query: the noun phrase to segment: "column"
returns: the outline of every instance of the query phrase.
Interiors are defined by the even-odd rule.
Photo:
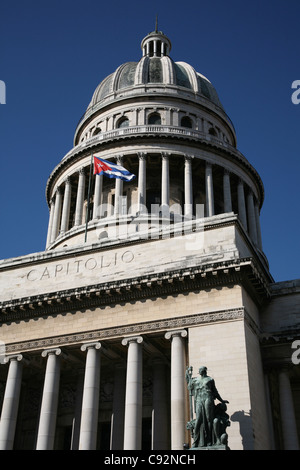
[[[146,109],[144,108],[139,108],[139,125],[141,125],[145,126],[146,124]]]
[[[166,109],[166,126],[171,126],[172,124],[172,109],[169,107],[164,108]]]
[[[84,371],[80,368],[78,372],[78,376],[76,389],[76,393],[75,408],[73,422],[72,427],[71,450],[78,450],[79,448],[80,427],[81,421],[82,402],[83,390],[84,375]]]
[[[78,226],[82,225],[83,209],[84,204],[85,188],[85,172],[83,168],[81,168],[79,172],[79,176],[77,194],[76,202],[75,217],[75,226]]]
[[[268,423],[270,438],[270,446],[271,444],[270,450],[276,450],[275,441],[274,430],[273,413],[272,415],[271,397],[270,384],[268,375],[268,371],[265,371],[264,376],[265,393],[266,399],[266,408],[268,419]]]
[[[171,450],[182,450],[185,439],[186,418],[185,413],[185,349],[184,338],[188,336],[186,330],[179,330],[166,333],[165,338],[171,340]]]
[[[142,424],[142,348],[143,338],[139,336],[138,337],[126,338],[122,340],[122,345],[128,346],[126,385],[125,407],[124,430],[124,450],[141,450]]]
[[[259,206],[257,200],[255,200],[254,207],[256,220],[257,234],[258,247],[262,250],[262,239],[260,221]]]
[[[185,195],[184,208],[184,215],[190,217],[192,217],[193,213],[193,196],[192,175],[192,158],[188,156],[185,156],[184,177],[184,191]]]
[[[257,237],[256,224],[256,220],[254,206],[253,192],[249,189],[247,196],[247,201],[248,221],[248,225],[249,233],[251,240],[255,243],[253,244],[257,245]]]
[[[228,213],[232,212],[232,202],[231,193],[230,176],[229,172],[225,169],[224,168],[223,181],[223,187],[224,207],[224,213]]]
[[[76,390],[76,394],[75,407],[74,415],[72,427],[71,450],[78,450],[79,448],[80,425],[81,418],[82,402],[83,389],[84,371],[81,369],[79,369],[78,374]]]
[[[61,213],[62,199],[61,188],[57,188],[55,198],[55,203],[53,221],[52,233],[51,238],[51,242],[52,242],[57,238],[59,231],[60,222],[61,218]]]
[[[138,184],[138,212],[141,213],[147,213],[146,202],[146,155],[142,153],[140,153],[139,155],[138,153],[139,163]]]
[[[162,168],[161,197],[161,203],[162,207],[169,207],[169,158],[167,154],[162,154]]]
[[[247,219],[246,210],[245,199],[244,188],[244,184],[242,180],[239,180],[237,189],[238,195],[238,215],[241,222],[245,229],[246,231],[247,229]]]
[[[153,398],[152,421],[152,450],[165,450],[169,449],[169,420],[167,392],[166,384],[167,372],[167,367],[162,358],[157,358],[152,360],[153,376]]]
[[[51,199],[50,204],[50,209],[49,220],[47,237],[46,248],[49,246],[52,240],[52,231],[53,227],[54,209],[55,205],[53,199]]]
[[[101,343],[98,342],[85,344],[81,347],[81,351],[87,351],[85,373],[82,406],[81,421],[79,447],[79,450],[96,450],[97,440],[98,417],[100,385],[100,355]]]
[[[39,423],[37,443],[36,450],[53,450],[55,434],[58,401],[60,377],[60,357],[61,351],[58,347],[57,349],[46,350],[42,352],[42,357],[47,357],[47,363],[45,377]]]
[[[69,226],[70,209],[71,201],[71,185],[70,178],[68,177],[65,182],[65,187],[63,203],[60,234],[63,234],[68,230]]]
[[[118,364],[115,366],[114,381],[113,404],[111,424],[111,443],[110,450],[123,450],[124,434],[124,424],[125,402],[126,376],[126,370],[124,364]]]
[[[214,214],[214,198],[213,183],[213,179],[212,166],[211,164],[207,162],[206,165],[205,173],[206,189],[206,213],[207,217],[213,216]]]
[[[117,217],[122,213],[121,208],[121,200],[123,193],[123,180],[116,178],[115,183],[115,200],[114,215]],[[118,157],[117,160],[117,164],[121,165],[123,164],[123,160],[122,157]]]
[[[103,176],[104,175],[100,174],[99,175],[95,175],[95,187],[94,194],[93,215],[93,219],[99,219],[101,215],[101,201],[103,185]]]
[[[23,356],[19,354],[5,358],[5,362],[9,362],[9,369],[6,384],[1,416],[0,427],[0,450],[12,450],[13,448],[19,403],[22,377],[22,362]]]
[[[279,373],[279,393],[280,407],[282,428],[284,445],[284,450],[299,450],[299,443],[298,439],[294,407],[293,399],[289,377],[288,370],[282,369]]]

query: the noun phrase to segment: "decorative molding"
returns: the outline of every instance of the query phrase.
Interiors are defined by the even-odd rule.
[[[46,188],[46,198],[50,201],[50,189],[53,183],[56,178],[64,168],[90,154],[91,150],[95,151],[100,150],[103,146],[108,145],[115,141],[122,141],[128,139],[132,141],[137,139],[152,140],[154,135],[156,138],[185,140],[194,142],[211,150],[220,152],[228,158],[232,159],[251,173],[258,185],[260,194],[261,206],[264,198],[264,189],[262,181],[258,173],[241,152],[231,145],[211,136],[207,136],[207,134],[203,132],[190,129],[184,129],[180,127],[160,125],[161,126],[142,125],[144,126],[131,126],[127,128],[117,129],[107,131],[92,137],[77,145],[67,153],[53,171],[48,180]]]
[[[173,330],[180,330],[209,323],[242,320],[248,321],[249,317],[242,306],[239,308],[202,313],[187,316],[170,318],[146,322],[101,329],[48,338],[44,338],[36,340],[20,342],[6,345],[6,353],[11,354],[17,352],[22,352],[37,351],[41,349],[59,347],[77,344],[82,347],[82,343],[97,341],[102,341],[109,340],[113,338],[119,338],[121,343],[122,339],[129,341],[133,337],[155,332],[161,332],[162,334],[175,332]],[[129,338],[123,338],[129,334]]]
[[[46,349],[42,351],[42,357],[47,357],[47,356],[52,354],[58,356],[60,355],[62,351],[61,350],[60,348],[53,348],[49,349]]]
[[[88,342],[90,343],[86,343],[81,346],[81,351],[86,351],[91,348],[98,350],[102,349],[101,348],[101,343],[99,342]]]
[[[144,276],[100,284],[92,285],[24,298],[3,302],[0,306],[0,324],[9,322],[27,320],[31,318],[50,316],[68,311],[74,313],[78,310],[94,308],[124,302],[130,302],[155,296],[171,295],[203,289],[243,283],[252,288],[258,299],[261,295],[265,299],[270,297],[268,283],[263,274],[254,264],[252,258],[246,258],[192,267]]]
[[[165,338],[168,340],[172,340],[174,336],[179,336],[183,338],[185,338],[189,335],[188,334],[186,330],[179,329],[177,330],[168,331],[165,335]]]
[[[143,337],[141,336],[129,336],[131,337],[127,337],[123,338],[122,343],[123,346],[127,346],[131,343],[143,344]]]
[[[9,363],[10,361],[14,360],[18,362],[20,362],[24,359],[23,358],[22,354],[17,354],[15,355],[11,355],[4,357],[3,362],[5,364]]]

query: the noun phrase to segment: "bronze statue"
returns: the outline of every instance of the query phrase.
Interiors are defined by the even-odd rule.
[[[228,401],[222,399],[215,385],[214,379],[207,375],[207,367],[199,367],[199,377],[193,378],[192,375],[193,367],[188,367],[186,371],[186,379],[190,397],[190,407],[191,419],[187,424],[187,428],[191,430],[193,441],[192,448],[204,447],[220,445],[227,445],[227,440],[226,427],[230,425],[229,417],[226,412],[227,408],[226,404]],[[215,406],[214,399],[217,399],[221,402]],[[194,420],[194,411],[196,416]]]

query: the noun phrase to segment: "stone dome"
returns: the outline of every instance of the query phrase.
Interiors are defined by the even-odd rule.
[[[142,85],[156,85],[160,84],[165,86],[185,88],[195,93],[202,95],[202,97],[210,101],[217,106],[223,108],[215,89],[209,80],[204,76],[196,71],[192,66],[185,62],[175,62],[168,56],[153,57],[145,56],[138,62],[128,62],[118,67],[115,72],[106,77],[97,87],[88,108],[88,110],[100,103],[113,94],[118,93],[125,89]]]
[[[191,221],[209,219],[202,223],[218,223],[227,217],[236,216],[257,248],[261,252],[259,214],[264,198],[263,184],[257,172],[238,150],[234,127],[222,106],[213,85],[202,75],[186,62],[175,62],[170,58],[171,42],[163,33],[156,30],[145,37],[141,42],[142,58],[137,62],[127,62],[120,66],[100,83],[94,92],[88,108],[76,127],[73,147],[53,170],[47,182],[46,196],[50,211],[47,244],[48,250],[70,247],[87,241],[103,245],[114,244],[126,239],[128,243],[137,238],[142,240],[145,234],[159,232],[162,224],[170,224],[170,230],[179,230],[180,224],[188,225]],[[115,180],[93,174],[93,157],[101,158],[121,166],[137,177],[130,181]]]
[[[171,43],[168,37],[160,31],[154,31],[146,36],[141,42],[142,58],[137,62],[130,61],[121,65],[112,73],[102,80],[95,90],[86,111],[79,122],[75,135],[75,143],[78,143],[77,136],[85,122],[101,109],[113,101],[131,98],[135,98],[139,95],[144,95],[154,93],[159,94],[160,92],[174,98],[179,97],[188,98],[198,101],[203,106],[212,109],[221,114],[225,120],[230,121],[221,103],[216,90],[212,84],[205,76],[198,72],[189,64],[183,61],[176,62],[170,57]]]

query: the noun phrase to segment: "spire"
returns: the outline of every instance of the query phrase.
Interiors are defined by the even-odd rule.
[[[158,15],[156,15],[155,31],[155,33],[158,33]]]

